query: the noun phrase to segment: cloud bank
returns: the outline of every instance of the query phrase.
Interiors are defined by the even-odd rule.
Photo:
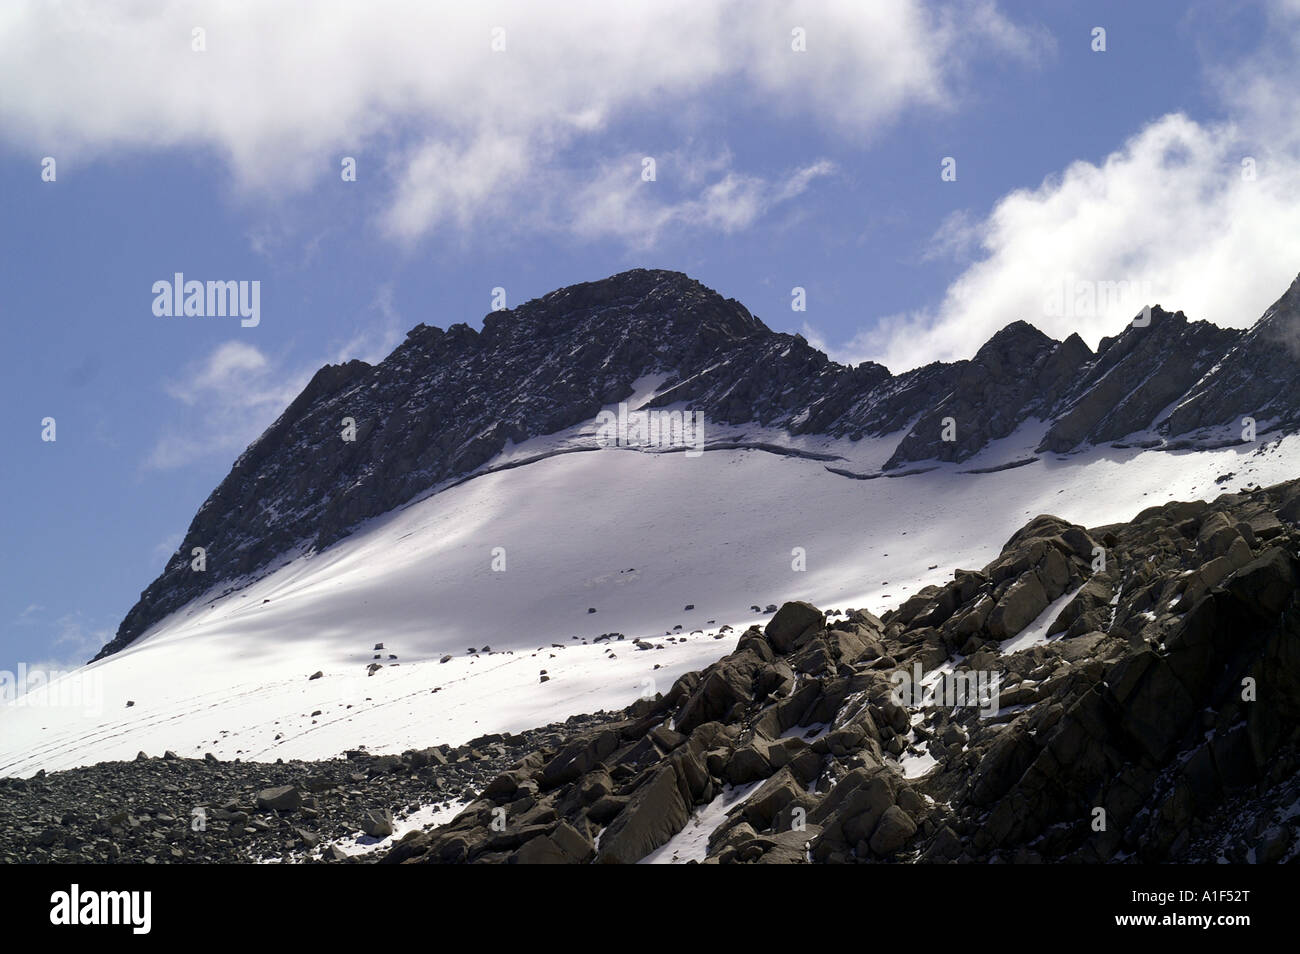
[[[935,307],[879,318],[849,342],[829,348],[840,361],[878,360],[896,372],[935,361],[968,358],[1002,326],[1024,319],[1059,340],[1076,331],[1091,345],[1118,332],[1146,305],[1155,304],[1227,327],[1248,327],[1284,292],[1300,270],[1300,109],[1293,91],[1300,87],[1300,1],[1280,0],[1269,7],[1270,23],[1264,43],[1245,67],[1205,68],[1229,118],[1221,122],[1199,122],[1180,113],[1160,117],[1132,135],[1101,163],[1077,162],[1033,188],[1016,190],[1000,199],[983,219],[962,211],[949,217],[932,238],[930,254],[976,258],[949,286]]]
[[[784,2],[777,0],[638,0],[450,4],[411,0],[232,0],[174,3],[12,0],[0,12],[0,135],[9,146],[31,155],[53,155],[70,168],[103,155],[169,147],[211,150],[224,158],[237,189],[260,196],[292,195],[339,173],[342,156],[356,157],[358,178],[383,178],[386,200],[377,222],[389,238],[408,243],[440,229],[526,217],[528,209],[560,207],[576,190],[605,200],[559,223],[583,235],[628,234],[618,217],[632,200],[619,197],[627,183],[608,181],[621,149],[609,153],[600,135],[616,122],[634,122],[643,115],[692,116],[705,129],[739,101],[770,116],[811,116],[844,137],[866,138],[909,109],[953,110],[971,57],[1032,59],[1043,38],[1010,22],[990,0],[932,5],[921,0]],[[744,224],[819,167],[814,156],[806,167],[773,182],[728,166],[689,196],[631,211],[651,231],[668,223],[725,230]],[[640,162],[621,173],[636,182]]]

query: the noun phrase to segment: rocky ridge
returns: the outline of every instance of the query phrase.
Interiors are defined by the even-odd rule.
[[[735,652],[700,673],[684,675],[668,692],[555,747],[538,748],[496,778],[449,825],[410,834],[386,855],[385,862],[635,862],[667,843],[716,799],[749,787],[708,837],[707,863],[966,862],[1275,861],[1300,855],[1295,801],[1300,780],[1300,480],[1276,487],[1146,510],[1128,524],[1088,529],[1041,515],[1012,537],[996,561],[921,593],[879,618],[862,609],[836,621],[806,603],[786,603],[764,628],[745,632]],[[898,696],[898,672],[996,678],[998,699]],[[1007,643],[1040,621],[1044,634],[1013,652]]]
[[[1194,441],[1197,434],[1256,416],[1261,426],[1300,426],[1299,293],[1294,285],[1250,332],[1223,329],[1154,307],[1149,324],[1131,325],[1092,352],[1076,334],[1059,343],[1021,320],[1006,326],[969,360],[933,364],[898,375],[871,361],[850,368],[833,362],[799,336],[773,332],[741,305],[676,272],[639,269],[561,289],[507,311],[489,313],[480,332],[462,323],[443,329],[420,324],[376,367],[359,361],[323,367],[274,424],[245,451],[195,516],[180,545],[96,658],[118,651],[171,612],[224,583],[228,589],[298,549],[327,547],[361,522],[481,467],[508,445],[592,421],[600,408],[631,396],[634,382],[653,374],[663,378],[653,405],[685,404],[718,424],[762,426],[853,440],[894,435],[899,439],[886,471],[925,461],[963,461],[1032,418],[1049,422],[1038,453],[1058,453],[1140,432],[1158,434],[1152,444]],[[206,550],[207,572],[190,571],[194,547]],[[345,417],[355,422],[355,441],[341,439]],[[944,440],[945,421],[956,422],[955,440]]]

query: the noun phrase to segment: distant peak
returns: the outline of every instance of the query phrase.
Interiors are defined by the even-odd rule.
[[[1055,341],[1035,326],[1024,320],[1015,320],[1006,325],[992,336],[989,343],[1002,341],[1029,340],[1045,343]]]
[[[604,278],[562,287],[543,296],[536,301],[548,303],[577,297],[610,296],[618,298],[629,297],[641,297],[657,292],[686,291],[705,287],[682,272],[656,269],[634,268]]]
[[[985,361],[994,356],[1010,356],[1028,352],[1034,352],[1058,344],[1055,340],[1031,324],[1023,320],[1017,320],[1008,324],[992,336],[977,352],[974,361]]]

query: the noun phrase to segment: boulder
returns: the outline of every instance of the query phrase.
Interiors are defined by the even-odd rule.
[[[767,639],[778,653],[788,654],[800,645],[803,639],[826,626],[824,614],[817,608],[806,602],[788,602],[783,604],[766,626],[764,633]]]
[[[1036,573],[1031,571],[1024,574],[1006,590],[988,617],[987,630],[994,639],[1003,640],[1016,635],[1037,618],[1049,604],[1048,595]]]
[[[671,764],[658,769],[632,796],[631,800],[603,832],[596,858],[597,863],[634,863],[665,843],[684,827],[689,817],[690,808],[683,793],[684,787]]]
[[[261,810],[286,811],[295,811],[301,807],[302,803],[301,791],[295,786],[291,785],[286,785],[266,789],[259,791],[256,797],[256,807]]]
[[[385,838],[393,834],[393,815],[386,809],[371,809],[363,813],[359,825],[365,835],[376,838]]]
[[[916,832],[917,826],[908,814],[896,805],[892,805],[884,811],[869,841],[869,846],[874,853],[880,856],[889,856],[900,850]]]
[[[782,809],[805,794],[802,786],[787,767],[782,769],[768,779],[744,802],[743,809],[745,818],[759,831],[771,827],[773,820]]]

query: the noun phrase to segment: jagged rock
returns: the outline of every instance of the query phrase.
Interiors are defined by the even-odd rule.
[[[759,749],[759,744],[751,744],[735,751],[727,762],[724,771],[728,781],[737,785],[765,778],[772,772],[772,767],[764,752]]]
[[[957,461],[970,457],[991,440],[1008,436],[1025,417],[1032,406],[1053,406],[1067,378],[1060,363],[1051,360],[1063,347],[1026,322],[1016,320],[994,335],[970,361],[961,361],[944,370],[945,397],[927,408],[901,442],[884,468],[894,469],[910,461],[929,459]],[[952,440],[945,439],[945,420],[952,419],[956,430]],[[1066,366],[1071,362],[1067,356],[1076,346],[1073,340],[1061,357]]]
[[[384,838],[393,834],[393,818],[391,812],[385,809],[372,809],[363,813],[359,822],[359,827],[365,835],[376,838]]]
[[[802,786],[788,768],[783,768],[764,782],[745,802],[743,810],[745,818],[758,830],[770,828],[778,813],[792,803],[802,801],[806,794]]]
[[[787,665],[778,666],[762,656],[766,644],[755,645],[742,639],[736,652],[705,670],[701,681],[688,695],[676,719],[677,732],[689,732],[707,722],[724,717],[737,706],[745,706],[770,693],[786,689],[793,684],[793,673]]]
[[[587,810],[587,816],[593,821],[600,825],[608,824],[625,808],[629,800],[627,797],[614,795],[605,795],[599,797]]]
[[[908,814],[896,805],[891,805],[883,813],[870,839],[869,844],[872,851],[881,856],[888,856],[901,849],[916,832],[917,826]]]
[[[1039,446],[1039,451],[1067,452],[1083,442],[1099,443],[1114,440],[1152,425],[1160,412],[1188,392],[1237,341],[1241,333],[1231,329],[1222,329],[1203,321],[1189,322],[1181,312],[1171,314],[1157,306],[1150,309],[1150,323],[1145,327],[1130,325],[1117,337],[1103,339],[1094,358],[1079,370],[1049,431]]]
[[[766,626],[764,634],[774,650],[782,654],[788,654],[813,632],[825,628],[825,617],[821,611],[805,602],[786,602],[776,613]]]
[[[1100,577],[1093,577],[1083,584],[1073,598],[1066,603],[1048,628],[1048,635],[1053,636],[1063,632],[1072,635],[1101,630],[1109,623],[1112,613],[1110,601],[1113,595],[1113,589],[1107,579]]]
[[[1273,418],[1283,425],[1294,426],[1300,422],[1300,390],[1300,357],[1296,345],[1296,328],[1300,313],[1300,279],[1296,280],[1251,329],[1241,334],[1232,349],[1221,357],[1213,356],[1213,367],[1201,376],[1187,394],[1183,395],[1165,423],[1165,431],[1170,434],[1184,434],[1216,425],[1239,424],[1240,417]]]
[[[1048,596],[1036,572],[1030,571],[1021,576],[999,599],[987,618],[987,630],[994,639],[1005,639],[1015,635],[1036,619],[1049,604]]]
[[[658,770],[633,795],[630,801],[603,833],[595,861],[603,863],[634,863],[663,844],[684,827],[689,816],[689,804],[683,792],[684,787],[676,769],[670,764]]]
[[[1174,445],[1215,427],[1239,430],[1242,416],[1292,428],[1300,422],[1300,365],[1294,345],[1300,293],[1294,284],[1249,332],[1218,328],[1152,307],[1151,321],[1102,340],[1094,355],[1076,334],[1058,343],[1023,321],[1012,321],[967,360],[932,364],[898,375],[868,361],[851,368],[835,364],[800,337],[773,332],[743,307],[677,272],[636,269],[563,289],[485,318],[480,332],[461,322],[444,329],[420,325],[378,366],[356,361],[321,368],[275,423],[251,445],[200,508],[181,543],[96,658],[119,651],[158,621],[219,583],[263,573],[283,553],[304,540],[321,550],[369,518],[392,510],[435,486],[486,465],[508,444],[590,421],[601,407],[631,395],[634,381],[659,373],[665,382],[651,406],[686,403],[723,425],[748,423],[835,438],[898,437],[886,471],[932,460],[963,461],[1033,417],[1051,423],[1038,451],[1061,453],[1154,428]],[[197,545],[230,555],[201,574],[189,572],[189,553]],[[344,413],[359,422],[356,442],[339,443],[335,429]],[[926,610],[930,626],[941,626],[947,605]],[[953,440],[944,439],[949,419],[957,425]]]
[[[302,806],[302,798],[300,790],[294,785],[285,785],[262,790],[257,793],[256,804],[259,809],[273,811],[295,811]]]
[[[569,744],[544,766],[540,780],[544,788],[550,788],[575,779],[589,772],[603,759],[613,752],[617,745],[618,737],[614,731],[607,729],[596,732],[592,737],[580,738]]]

